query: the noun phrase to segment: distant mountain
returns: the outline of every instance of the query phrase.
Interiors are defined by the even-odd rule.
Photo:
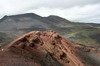
[[[53,30],[57,32],[64,37],[72,41],[85,44],[87,45],[96,46],[100,46],[100,40],[99,42],[100,36],[100,24],[84,23],[78,23],[72,22],[64,18],[58,16],[52,15],[51,15],[47,17],[42,17],[33,13],[28,13],[24,14],[14,15],[8,16],[4,16],[0,21],[0,34],[2,35],[0,35],[2,38],[2,40],[0,40],[1,45],[2,44],[6,44],[15,39],[19,36],[21,36],[21,35],[34,30],[40,30],[38,31],[49,30]],[[5,39],[10,39],[8,40]]]

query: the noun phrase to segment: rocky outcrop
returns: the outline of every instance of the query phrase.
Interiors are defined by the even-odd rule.
[[[49,30],[51,31],[33,31],[24,35],[16,40],[7,45],[3,48],[5,52],[6,51],[10,51],[10,52],[19,54],[24,57],[27,58],[28,58],[32,61],[33,61],[41,66],[84,66],[84,65],[76,55],[74,51],[76,50],[73,46],[71,42],[66,40],[58,35],[56,32]]]

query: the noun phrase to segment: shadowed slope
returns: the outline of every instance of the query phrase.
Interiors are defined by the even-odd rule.
[[[47,17],[43,17],[33,13],[24,13],[26,14],[21,14],[8,16],[4,16],[1,20],[0,18],[0,36],[2,40],[0,40],[0,43],[2,43],[2,45],[7,44],[13,40],[14,40],[23,34],[27,33],[31,31],[40,31],[49,30],[53,30],[57,32],[62,36],[71,40],[72,41],[79,43],[80,43],[90,46],[88,45],[92,46],[90,45],[95,46],[99,46],[100,44],[99,40],[100,38],[100,24],[84,23],[78,23],[72,22],[68,20],[58,16],[52,15]],[[11,39],[9,41],[9,39],[7,40],[4,38],[6,37],[9,38]],[[2,35],[3,32],[6,35]],[[1,36],[6,36],[4,37]]]

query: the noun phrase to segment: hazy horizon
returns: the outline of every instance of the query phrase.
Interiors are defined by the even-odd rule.
[[[87,0],[89,1],[85,0],[69,0],[71,1],[67,0],[41,0],[43,1],[39,0],[33,0],[35,1],[31,0],[0,0],[0,18],[1,18],[6,15],[13,15],[27,13],[34,13],[44,17],[51,15],[56,15],[67,19],[71,21],[78,22],[94,23],[100,23],[100,9],[99,11],[100,7],[100,0]]]

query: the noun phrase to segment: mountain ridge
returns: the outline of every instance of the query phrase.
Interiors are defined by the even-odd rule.
[[[18,16],[22,16],[20,17],[16,16],[16,15],[9,17],[10,16],[6,17],[5,17],[1,20],[0,21],[0,50],[1,48],[0,52],[2,52],[2,46],[7,46],[7,44],[8,44],[24,34],[25,34],[32,31],[41,31],[40,34],[42,31],[51,30],[56,31],[59,35],[67,39],[69,44],[73,44],[73,47],[75,50],[76,57],[80,57],[80,60],[81,58],[83,64],[89,65],[91,66],[95,65],[96,66],[100,66],[100,58],[96,58],[99,56],[100,50],[99,52],[100,44],[99,40],[100,38],[100,25],[98,24],[82,23],[78,23],[72,22],[68,20],[64,19],[60,17],[55,16],[43,17],[37,15],[33,16],[31,15],[35,15],[30,13],[27,17],[27,14],[23,15],[23,14]],[[11,54],[14,54],[15,56],[14,55],[14,59],[16,55],[12,52],[13,51],[7,51],[3,53],[0,54],[1,58],[3,54],[4,57],[11,57]],[[19,48],[17,47],[15,50],[13,47],[9,49],[13,50],[14,49],[15,51],[24,48],[23,46],[25,44],[20,44],[20,43],[22,43],[26,42],[25,45],[26,45],[27,41],[25,38],[25,42],[24,40],[22,41],[16,41],[19,42],[19,46],[23,48],[21,48],[17,49]],[[24,63],[27,61],[30,63],[29,64],[34,64],[29,62],[29,61],[30,60],[26,60],[23,58],[25,58],[29,59],[26,57],[22,58],[25,60],[25,61],[22,60],[24,65],[24,66],[26,65],[27,66],[27,62],[25,65]],[[16,58],[14,61],[19,60],[21,60]],[[7,56],[4,54],[7,52],[8,56]],[[33,62],[35,63],[39,65],[40,65],[40,64],[36,62]],[[31,59],[34,59],[32,58],[34,57],[30,56]],[[12,63],[10,62],[14,60],[10,60],[9,63]],[[48,41],[50,40],[48,39],[44,39]],[[62,54],[62,56],[65,56],[65,54]],[[21,63],[17,61],[19,65]],[[43,32],[44,36],[46,35]],[[16,57],[20,57],[19,55]],[[50,54],[49,57],[50,58],[51,58]],[[37,47],[36,45],[35,49]],[[45,47],[48,48],[48,47],[49,46]],[[21,58],[23,56],[22,54]],[[3,59],[4,58],[0,59],[3,60]],[[67,61],[68,63],[70,62],[68,61]],[[13,46],[16,47],[15,45]],[[57,63],[59,64],[58,61]],[[17,43],[13,43],[15,44]],[[39,43],[38,45],[40,45]],[[12,53],[10,54],[8,53]],[[40,61],[41,61],[40,59],[39,63]],[[29,42],[29,39],[28,41]],[[28,43],[29,44],[31,43]]]
[[[75,49],[70,41],[66,40],[58,35],[56,32],[50,30],[48,31],[33,31],[22,36],[14,41],[7,45],[2,48],[4,50],[0,53],[4,52],[8,52],[6,51],[10,52],[20,54],[23,56],[24,55],[27,59],[27,57],[31,59],[33,59],[33,61],[34,61],[38,64],[40,64],[40,66],[84,66],[84,65],[80,60],[75,54]],[[15,64],[17,63],[14,59],[12,63],[16,63]],[[8,63],[11,65],[13,64]],[[5,55],[4,59],[6,57]],[[31,54],[31,58],[30,56]],[[41,62],[42,60],[42,64]],[[20,63],[19,65],[21,65]],[[11,58],[12,60],[12,57]]]
[[[6,16],[0,20],[0,32],[6,33],[8,34],[12,34],[13,37],[14,36],[16,35],[13,35],[14,33],[19,36],[19,34],[20,36],[22,32],[23,34],[34,30],[53,30],[57,32],[64,37],[72,40],[73,41],[77,42],[81,42],[80,38],[84,40],[85,42],[82,44],[86,44],[87,42],[87,40],[95,40],[91,43],[91,42],[88,43],[92,44],[99,44],[98,41],[98,40],[96,37],[95,39],[90,37],[92,36],[90,35],[92,34],[94,35],[92,37],[95,37],[100,31],[100,24],[84,23],[80,23],[72,22],[64,18],[62,18],[58,16],[53,15],[46,17],[42,17],[33,13],[28,13],[24,14],[20,14],[16,15]],[[76,36],[78,35],[79,37]],[[78,38],[76,39],[73,38]],[[89,36],[88,34],[89,34],[90,34]]]

